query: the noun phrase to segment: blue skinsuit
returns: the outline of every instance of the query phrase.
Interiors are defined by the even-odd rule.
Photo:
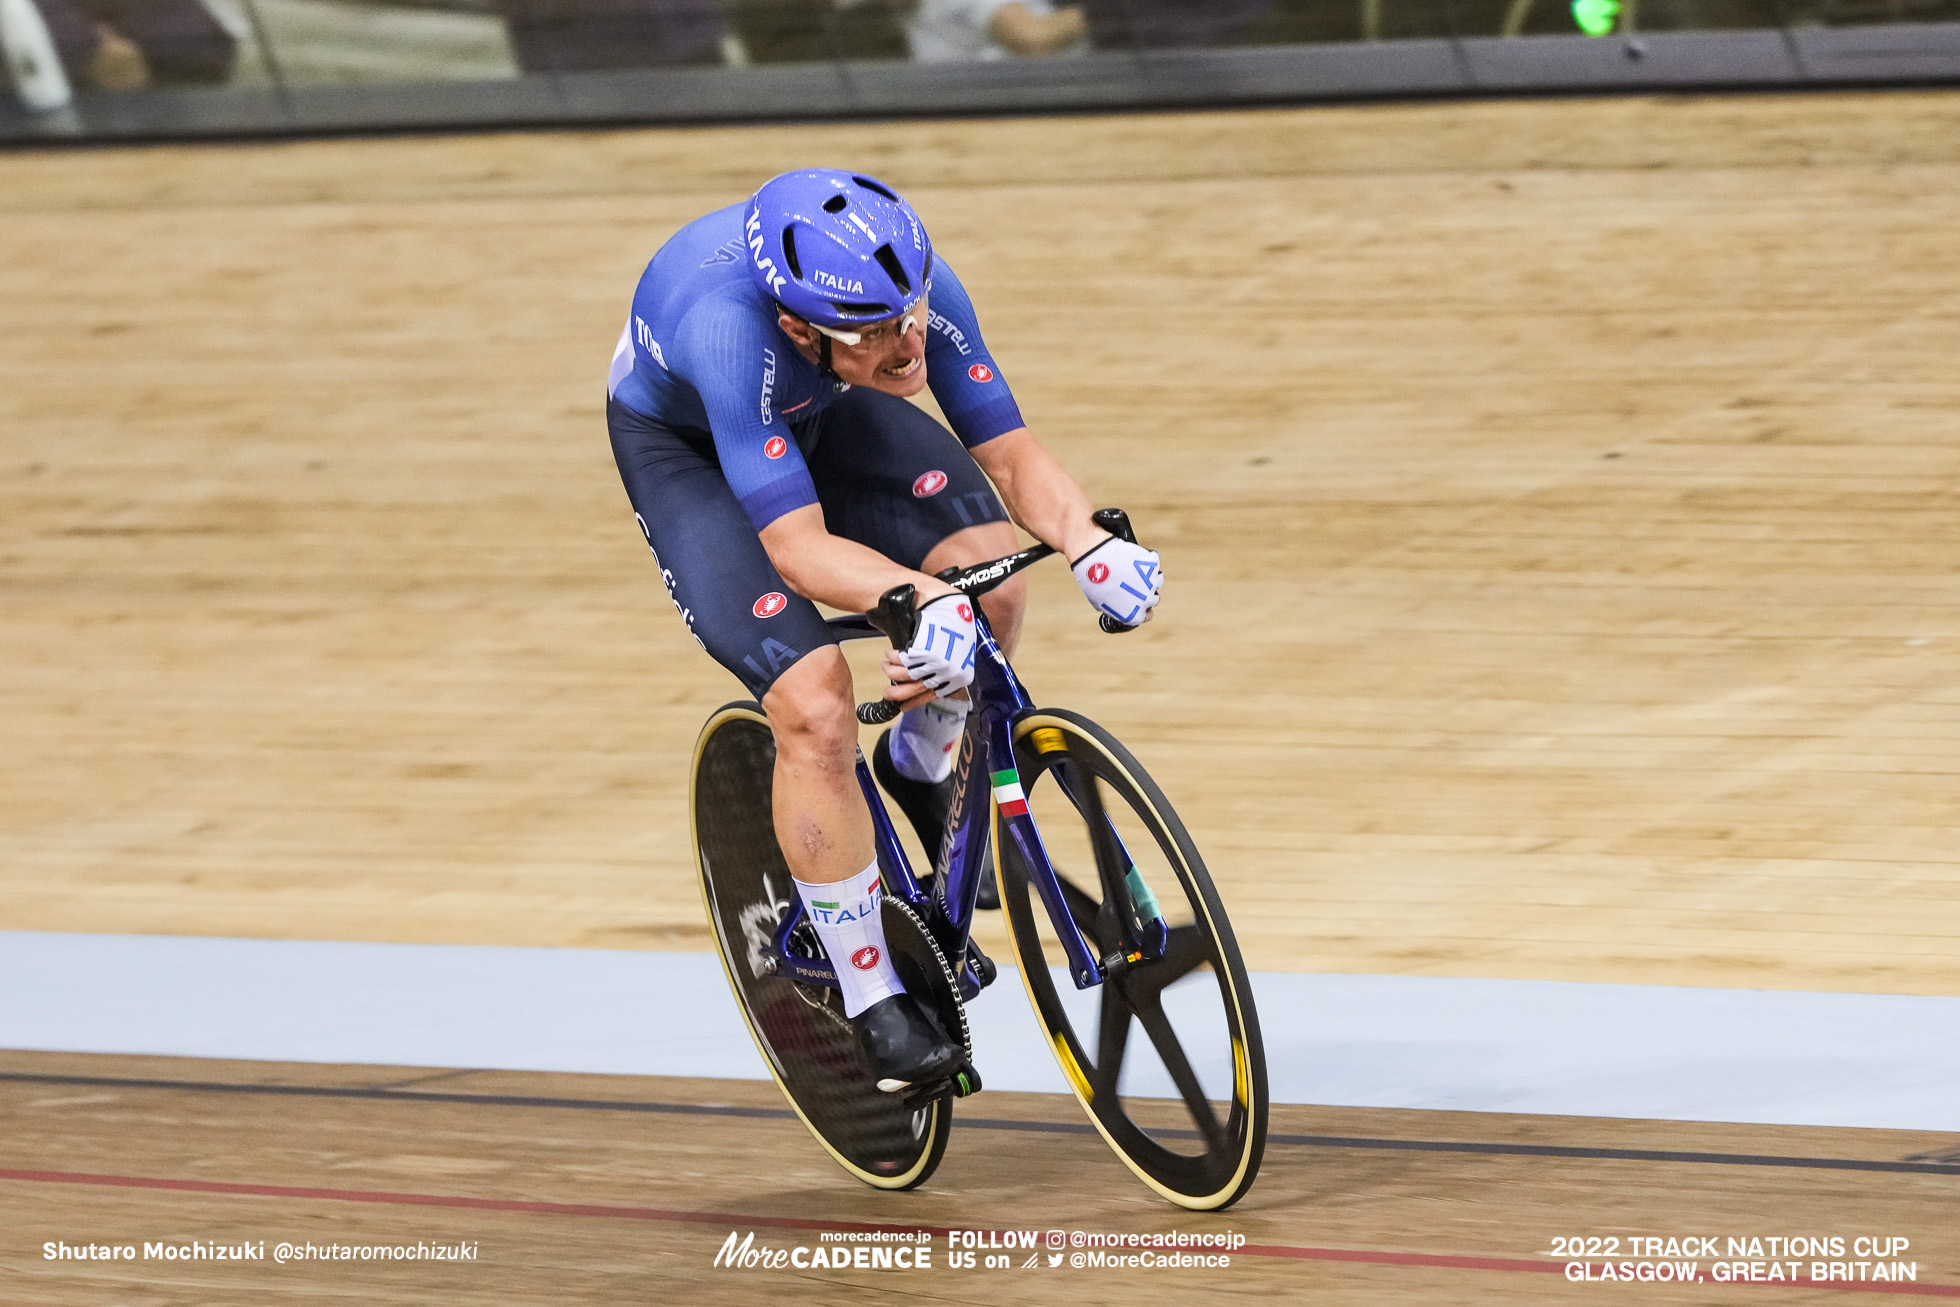
[[[928,302],[925,361],[929,386],[954,429],[952,433],[904,399],[831,381],[799,354],[777,323],[777,307],[749,278],[740,204],[691,222],[659,249],[641,278],[608,375],[608,419],[615,456],[638,520],[677,608],[699,642],[759,697],[795,659],[833,640],[813,604],[788,590],[756,534],[783,514],[820,503],[828,529],[915,569],[937,542],[961,528],[1007,518],[995,494],[966,449],[1024,425],[1017,404],[982,339],[969,298],[951,268],[937,261]]]

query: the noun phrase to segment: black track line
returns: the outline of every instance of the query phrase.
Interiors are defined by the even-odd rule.
[[[0,1082],[410,1102],[432,1102],[501,1107],[563,1109],[770,1119],[795,1119],[790,1109],[636,1101],[414,1091],[409,1089],[253,1084],[202,1081],[0,1072]],[[1960,1163],[1844,1159],[1689,1151],[1400,1139],[1271,1133],[1267,1143],[1297,1147],[1771,1167],[1960,1176]],[[957,1123],[967,1129],[1084,1135],[1096,1133],[1090,1124],[959,1117]],[[1199,1138],[1194,1130],[1163,1130],[1152,1132],[1163,1137]]]

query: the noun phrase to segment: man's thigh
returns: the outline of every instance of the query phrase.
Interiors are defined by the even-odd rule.
[[[792,664],[811,651],[836,644],[816,607],[785,585],[708,448],[612,404],[607,412],[615,456],[637,520],[677,610],[700,645],[760,699]]]
[[[849,392],[820,416],[816,442],[806,455],[829,531],[868,546],[906,567],[919,569],[936,546],[954,534],[989,523],[1007,523],[1007,514],[991,485],[958,438],[930,416],[905,400],[861,388]]]

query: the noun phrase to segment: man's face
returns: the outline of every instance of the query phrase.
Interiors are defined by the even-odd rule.
[[[923,298],[916,307],[902,315],[857,327],[858,343],[852,344],[833,338],[831,342],[831,367],[838,377],[851,385],[866,387],[904,398],[917,394],[926,385],[925,337],[927,306]],[[820,333],[810,324],[783,314],[778,323],[810,359],[816,359]]]

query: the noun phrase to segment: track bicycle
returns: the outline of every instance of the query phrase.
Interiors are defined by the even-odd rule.
[[[1252,990],[1225,911],[1195,845],[1160,789],[1124,745],[1086,716],[1033,704],[975,605],[976,670],[945,835],[926,879],[916,878],[860,750],[855,771],[873,820],[889,949],[900,978],[966,1051],[967,1061],[945,1079],[894,1093],[879,1091],[843,1011],[834,971],[806,920],[774,833],[771,804],[774,745],[767,719],[756,701],[730,702],[708,718],[695,747],[690,804],[704,900],[731,986],[768,1069],[811,1134],[849,1173],[882,1190],[912,1189],[930,1177],[946,1151],[954,1101],[980,1089],[964,1006],[995,980],[997,969],[968,936],[983,876],[993,875],[1030,1005],[1072,1091],[1105,1141],[1144,1183],[1169,1201],[1194,1210],[1221,1210],[1245,1194],[1259,1170],[1269,1120],[1266,1066]],[[884,635],[902,649],[914,634],[913,586],[888,591],[873,612],[829,619],[841,639]],[[1039,544],[999,559],[939,575],[974,599],[1055,551]],[[1105,530],[1134,541],[1126,515],[1106,508],[1094,518]],[[893,703],[860,704],[859,721],[874,726],[898,715]]]

